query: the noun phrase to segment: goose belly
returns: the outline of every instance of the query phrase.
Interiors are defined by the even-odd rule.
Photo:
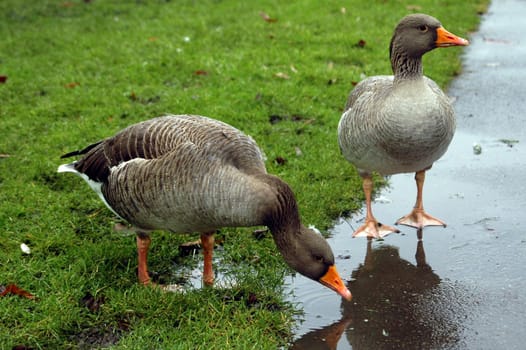
[[[445,153],[452,139],[455,128],[455,122],[452,110],[433,97],[426,99],[425,94],[418,100],[412,99],[411,104],[393,103],[386,99],[384,105],[374,113],[358,115],[356,109],[349,109],[341,120],[339,141],[342,152],[346,159],[363,171],[376,171],[385,175],[398,173],[419,171],[429,167]]]

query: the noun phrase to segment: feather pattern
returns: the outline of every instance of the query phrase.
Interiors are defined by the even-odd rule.
[[[301,224],[296,200],[292,190],[286,183],[277,177],[267,173],[262,153],[253,139],[228,124],[206,117],[191,115],[168,115],[129,126],[111,137],[91,145],[80,151],[71,152],[64,156],[81,155],[80,159],[70,164],[60,165],[58,172],[73,172],[82,177],[114,212],[138,228],[139,278],[146,284],[149,280],[146,268],[146,254],[150,240],[143,233],[157,228],[177,232],[202,232],[202,237],[222,227],[253,226],[264,225],[269,227],[278,248],[288,264],[303,275],[323,283],[349,299],[351,295],[335,271],[333,252],[323,237]],[[205,275],[211,280],[211,252],[205,249]],[[328,275],[327,282],[320,280]]]

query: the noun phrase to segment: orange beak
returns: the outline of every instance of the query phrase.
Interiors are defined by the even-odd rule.
[[[449,32],[444,28],[440,26],[437,30],[437,38],[435,42],[436,46],[438,47],[461,46],[465,46],[469,45],[469,41],[460,37],[457,36]]]
[[[337,271],[335,265],[331,265],[325,275],[320,278],[319,281],[322,284],[335,291],[339,294],[345,299],[349,301],[352,299],[352,295],[343,282]]]

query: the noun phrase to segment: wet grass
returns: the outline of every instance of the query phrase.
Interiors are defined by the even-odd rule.
[[[227,275],[238,284],[234,288],[192,290],[186,293],[166,293],[136,285],[135,237],[111,230],[116,220],[79,178],[56,174],[60,155],[107,136],[132,123],[167,113],[196,113],[226,121],[253,136],[266,153],[268,170],[289,182],[297,194],[304,221],[326,231],[336,217],[353,212],[362,205],[361,183],[354,169],[340,156],[336,140],[337,124],[349,90],[364,75],[390,73],[387,48],[394,24],[407,12],[425,12],[437,16],[451,32],[464,36],[474,29],[487,1],[347,1],[256,2],[218,1],[33,1],[5,0],[0,3],[0,183],[0,284],[14,283],[37,296],[36,300],[14,297],[0,297],[0,349],[22,345],[28,348],[149,348],[214,349],[239,348],[276,349],[290,340],[294,305],[284,302],[282,282],[287,271],[269,236],[256,240],[249,229],[221,230]],[[181,264],[195,265],[200,258],[182,257],[178,245],[196,237],[158,232],[154,234],[149,266],[160,281],[174,282],[184,278],[175,267]],[[425,72],[443,86],[460,71],[459,48],[436,51],[425,58]],[[19,249],[22,242],[32,249],[28,256]]]

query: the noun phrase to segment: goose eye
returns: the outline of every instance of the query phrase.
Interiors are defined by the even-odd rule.
[[[425,25],[421,25],[417,28],[422,32],[424,32],[424,33],[428,31],[428,27]]]
[[[323,262],[324,260],[322,256],[318,255],[314,255],[313,257],[315,261],[319,262]]]

